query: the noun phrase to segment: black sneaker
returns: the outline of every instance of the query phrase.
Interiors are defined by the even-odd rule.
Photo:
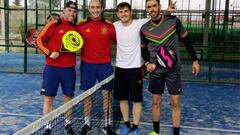
[[[113,129],[109,124],[108,126],[103,128],[103,130],[102,130],[105,135],[116,135],[116,134]]]
[[[82,127],[80,134],[81,135],[87,135],[87,134],[91,129],[91,127],[86,124]]]
[[[52,135],[52,133],[51,129],[47,128],[48,129],[45,129],[44,133],[41,135]]]
[[[67,124],[64,128],[64,130],[66,134],[67,135],[74,135],[74,132],[71,126],[71,124]]]

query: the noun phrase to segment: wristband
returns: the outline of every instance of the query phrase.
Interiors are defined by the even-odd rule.
[[[148,64],[149,64],[151,63],[147,61],[147,62],[144,63],[144,64],[146,68]]]

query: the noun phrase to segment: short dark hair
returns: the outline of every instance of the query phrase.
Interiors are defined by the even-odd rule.
[[[77,3],[72,1],[69,1],[65,4],[64,9],[68,7],[70,8],[77,9],[78,7],[77,8]],[[72,6],[70,5],[74,5],[75,7],[75,8]]]
[[[117,10],[118,12],[120,8],[121,9],[125,7],[127,7],[131,12],[132,9],[130,4],[126,2],[122,2],[117,5]]]
[[[157,4],[160,4],[160,0],[155,0],[159,3]],[[146,0],[146,2],[149,1],[151,0]]]

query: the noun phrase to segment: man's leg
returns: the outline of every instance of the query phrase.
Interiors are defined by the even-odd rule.
[[[89,63],[82,61],[81,60],[80,69],[80,89],[84,91],[86,91],[90,88],[95,85],[96,79],[96,65],[94,64]],[[89,130],[90,132],[91,126],[91,116],[92,104],[92,100],[91,96],[86,97],[83,102],[84,104],[84,114],[85,124],[82,128],[82,130],[81,134],[86,134]]]
[[[120,100],[120,107],[124,122],[124,124],[125,124],[127,128],[131,129],[131,125],[129,119],[129,104],[128,100]]]
[[[180,129],[181,110],[180,99],[180,95],[182,92],[181,86],[180,71],[173,71],[175,72],[170,72],[167,74],[166,75],[166,82],[170,96],[172,112],[173,130],[174,135],[179,135]]]
[[[109,125],[111,125],[112,119],[111,121],[112,115],[112,92],[107,90],[102,90],[103,102],[103,108],[105,119],[105,121],[104,126],[107,127]]]
[[[104,123],[105,128],[110,126],[112,121],[112,92],[113,86],[113,82],[111,79],[111,81],[104,85],[100,88],[102,90],[103,104],[103,108],[105,115],[105,125]],[[97,78],[98,82],[100,82],[107,78],[113,74],[113,68],[111,64],[112,63],[106,63],[102,64],[98,64],[96,67],[98,68],[96,70],[97,74]]]
[[[129,104],[128,100],[120,100],[120,107],[124,122],[129,122]]]
[[[44,96],[43,110],[43,114],[45,115],[52,111],[53,109],[53,102],[55,97],[53,96]],[[49,123],[47,124],[46,125],[46,129],[51,129],[51,124]]]
[[[160,122],[161,108],[162,95],[160,94],[153,94],[152,97],[153,98],[152,101],[152,111],[153,127],[155,132],[159,134],[160,130],[160,124],[159,126]]]
[[[85,98],[84,101],[84,109],[85,123],[86,124],[90,127],[91,123],[90,125],[91,117],[92,104],[92,100],[90,95],[89,97]]]
[[[173,129],[174,135],[179,135],[180,126],[181,114],[181,110],[180,99],[180,95],[171,95],[171,103],[172,111],[172,115],[173,127],[174,125]]]
[[[44,96],[43,112],[44,116],[45,115],[52,111],[53,109],[53,102],[55,97],[51,96]]]
[[[92,105],[92,101],[91,96],[87,96],[89,97],[85,98],[83,102],[84,102],[84,117],[85,117],[84,119],[85,123],[80,132],[80,135],[85,135],[89,132],[91,131],[91,122],[90,124],[91,120],[91,115]]]
[[[72,107],[66,111],[64,115],[65,119],[65,126],[64,124],[65,128],[64,126],[65,132],[66,134],[69,135],[74,135],[74,129],[73,131],[72,127],[71,123],[72,125],[71,119],[72,121],[72,115],[73,111]],[[70,101],[73,97],[72,96],[68,96],[64,95],[64,104]]]
[[[71,107],[68,111],[67,109],[67,112],[64,114],[65,118],[65,124],[68,125],[66,124],[71,124],[72,115],[73,111]],[[73,97],[68,96],[64,95],[64,104],[71,100]]]
[[[133,113],[132,111],[133,115],[133,130],[137,129],[139,125],[140,120],[142,112],[142,102],[133,102],[133,111],[132,109]]]

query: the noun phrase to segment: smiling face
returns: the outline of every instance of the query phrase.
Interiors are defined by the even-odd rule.
[[[63,14],[64,12],[64,17],[67,21],[72,22],[74,22],[74,20],[77,14],[77,10],[74,4],[73,4],[69,6],[64,9]]]
[[[119,8],[117,12],[117,16],[120,20],[122,23],[130,23],[132,21],[132,17],[133,13],[132,12],[129,8],[125,6],[126,7]]]
[[[159,4],[157,0],[147,0],[146,3],[146,9],[150,16],[151,16],[152,20],[156,20],[160,17],[161,9]]]
[[[101,18],[101,14],[103,10],[103,8],[101,4],[100,0],[91,0],[89,4],[89,10],[88,8],[90,15],[90,17],[94,19],[98,19]]]

